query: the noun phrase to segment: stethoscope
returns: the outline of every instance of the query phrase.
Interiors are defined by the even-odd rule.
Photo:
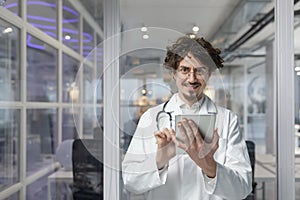
[[[157,131],[158,129],[159,131],[159,117],[164,114],[167,114],[169,116],[170,126],[171,128],[172,126],[172,117],[171,113],[173,112],[169,112],[165,111],[165,108],[169,101],[169,100],[165,102],[161,111],[157,113],[156,120]]]
[[[161,111],[157,113],[156,120],[156,122],[157,130],[161,130],[159,128],[159,117],[164,114],[168,115],[170,123],[170,127],[172,127],[172,115],[171,113],[175,111],[169,112],[168,113],[165,109],[167,104],[168,104],[169,100],[165,102]],[[217,111],[217,108],[214,102],[213,104],[214,106]],[[209,113],[216,114],[215,112],[207,112]]]

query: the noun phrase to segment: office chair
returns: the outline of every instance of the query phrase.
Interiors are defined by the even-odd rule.
[[[100,143],[100,140],[90,139],[75,139],[73,144],[72,151],[73,178],[73,184],[72,188],[73,194],[73,200],[103,200],[103,165],[102,160],[103,156],[102,151],[102,143]]]
[[[251,193],[247,196],[245,200],[256,200],[256,188],[257,182],[256,184],[254,176],[255,170],[255,143],[253,141],[247,140],[246,139],[246,144],[250,160],[252,171],[252,189]]]

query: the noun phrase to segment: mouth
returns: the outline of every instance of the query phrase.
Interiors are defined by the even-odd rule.
[[[201,84],[200,83],[196,83],[194,84],[186,84],[185,87],[186,87],[190,90],[194,90],[192,91],[196,90],[201,87]]]

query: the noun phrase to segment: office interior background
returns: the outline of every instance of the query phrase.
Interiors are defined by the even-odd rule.
[[[286,105],[292,105],[293,111],[290,131],[284,133],[279,131],[278,106],[281,102],[276,98],[279,93],[277,62],[276,28],[274,7],[281,4],[272,0],[232,0],[214,1],[192,0],[182,1],[166,0],[162,1],[126,0],[104,2],[99,0],[0,0],[0,172],[0,199],[14,200],[21,199],[72,199],[72,140],[80,138],[101,138],[101,147],[104,155],[110,155],[110,148],[105,148],[111,143],[118,149],[113,166],[108,165],[115,174],[113,178],[102,172],[101,191],[106,199],[131,199],[132,195],[123,188],[119,167],[140,117],[148,108],[164,102],[176,91],[169,73],[162,68],[166,46],[172,43],[179,36],[187,34],[191,37],[195,35],[202,36],[222,50],[225,63],[224,68],[214,73],[205,92],[216,102],[234,111],[239,116],[240,130],[246,139],[255,142],[255,154],[257,158],[255,176],[257,199],[280,199],[278,167],[282,162],[278,155],[278,149],[293,148],[293,156],[295,175],[293,188],[288,189],[296,198],[300,200],[300,162],[297,162],[300,151],[300,28],[300,4],[298,0],[293,1],[294,9],[293,24],[294,38],[290,38],[294,44],[294,63],[283,71],[292,77],[293,84],[285,88],[295,99],[286,98]],[[114,55],[107,46],[113,44],[117,40],[117,57],[112,56],[110,62],[106,61],[106,54]],[[278,141],[281,137],[292,138],[293,142],[286,147]],[[112,116],[114,122],[107,122],[106,116]],[[116,182],[115,189],[104,189]],[[105,125],[110,123],[115,127],[114,131]],[[108,32],[118,34],[107,37]],[[115,13],[106,13],[115,9]],[[111,88],[109,94],[106,87]],[[111,190],[115,194],[107,194]],[[59,178],[56,172],[61,172]]]

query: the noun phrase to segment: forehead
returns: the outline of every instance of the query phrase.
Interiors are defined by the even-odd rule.
[[[179,64],[179,66],[194,67],[207,67],[203,62],[192,54],[190,53],[188,53]]]

